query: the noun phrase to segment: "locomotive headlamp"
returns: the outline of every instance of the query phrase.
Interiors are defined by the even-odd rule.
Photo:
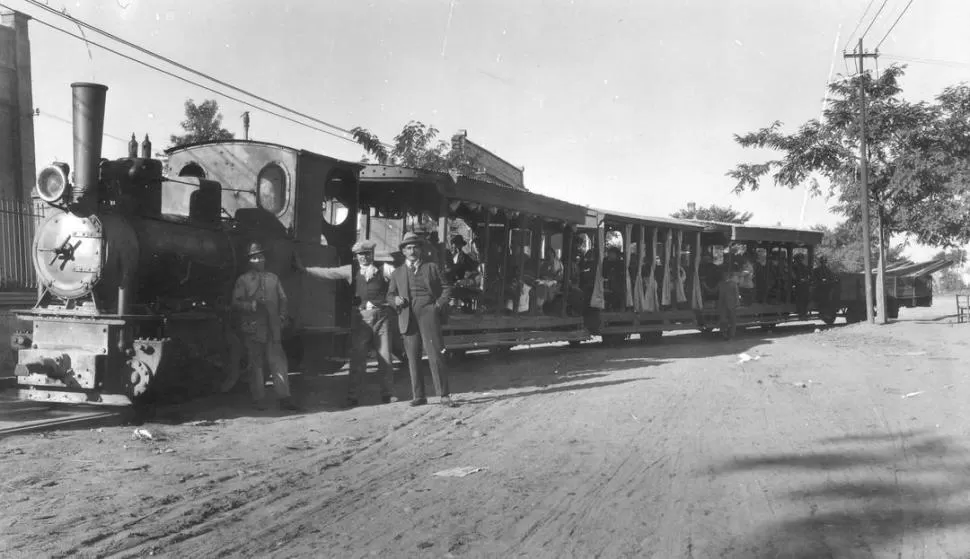
[[[38,176],[37,187],[38,196],[43,200],[49,203],[53,203],[62,201],[66,202],[70,192],[68,179],[69,173],[69,166],[65,163],[56,162],[41,171]]]

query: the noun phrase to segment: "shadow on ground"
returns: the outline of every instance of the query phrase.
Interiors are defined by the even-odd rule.
[[[451,392],[460,403],[471,404],[564,391],[576,391],[642,380],[646,378],[606,378],[619,373],[651,367],[676,359],[735,355],[783,338],[812,333],[821,326],[813,323],[793,323],[767,329],[751,328],[740,330],[734,340],[726,341],[716,334],[689,332],[678,333],[644,341],[633,339],[611,347],[594,340],[571,348],[566,343],[517,348],[503,352],[475,351],[447,363]],[[259,411],[251,407],[246,386],[241,383],[232,393],[215,395],[183,404],[153,408],[145,418],[154,421],[182,422],[206,419],[283,415],[272,401],[269,410]],[[346,367],[340,372],[328,375],[291,375],[292,392],[303,408],[302,413],[336,412],[346,409],[347,374]],[[363,406],[380,405],[375,364],[371,361],[360,402]],[[395,371],[395,395],[402,400],[410,399],[411,387],[406,365],[400,363]],[[435,396],[427,361],[423,360],[422,367],[428,396]],[[509,394],[485,394],[512,389]],[[272,396],[272,387],[266,387],[267,395]]]
[[[784,510],[805,512],[761,526],[754,534],[740,535],[717,556],[727,558],[772,558],[811,559],[823,557],[858,558],[878,556],[906,557],[921,550],[926,557],[949,556],[957,550],[947,548],[943,530],[970,525],[970,506],[965,505],[970,487],[970,454],[966,448],[947,437],[933,436],[924,431],[899,434],[855,435],[820,440],[820,450],[806,454],[789,454],[742,457],[714,468],[717,475],[753,474],[770,478],[773,471],[794,479],[805,473],[827,481],[814,482],[799,488],[789,483],[790,491],[766,496],[769,500],[792,502]]]
[[[574,349],[563,346],[550,346],[501,353],[477,352],[447,364],[451,394],[460,405],[472,405],[493,401],[566,391],[577,391],[644,380],[640,378],[615,378],[614,374],[659,365],[666,361],[642,355],[646,347],[635,343],[623,348],[604,348],[593,344]],[[271,416],[283,415],[272,401],[267,411],[258,411],[251,406],[247,386],[241,383],[230,393],[215,395],[177,405],[157,406],[145,420],[180,423],[204,419]],[[292,392],[303,408],[299,413],[339,412],[346,409],[347,368],[340,372],[328,375],[310,375],[294,374],[290,376]],[[380,405],[375,363],[371,362],[360,399],[361,406]],[[405,363],[395,368],[395,394],[402,402],[411,398],[410,377]],[[427,392],[432,401],[436,400],[427,360],[422,360],[421,367]],[[272,397],[273,389],[266,386],[267,397]]]

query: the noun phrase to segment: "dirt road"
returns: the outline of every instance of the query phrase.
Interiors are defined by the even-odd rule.
[[[453,384],[462,406],[409,408],[405,402],[339,411],[345,377],[329,377],[301,384],[311,408],[304,414],[250,413],[242,395],[163,410],[158,421],[143,426],[153,439],[133,439],[133,426],[15,436],[1,440],[0,557],[175,557],[646,557],[667,558],[964,557],[970,555],[970,457],[968,449],[970,325],[955,325],[945,299],[935,309],[902,310],[901,321],[888,326],[784,327],[770,334],[753,329],[731,343],[688,334],[611,350],[590,344],[578,349],[544,348],[497,357],[473,356],[455,370]],[[434,475],[456,467],[482,468],[463,478]],[[407,394],[406,374],[400,373],[398,390]],[[378,401],[375,387],[366,402]]]

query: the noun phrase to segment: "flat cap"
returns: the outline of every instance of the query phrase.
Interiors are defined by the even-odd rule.
[[[375,241],[367,240],[361,240],[354,244],[351,251],[355,254],[361,253],[374,252],[376,245]]]

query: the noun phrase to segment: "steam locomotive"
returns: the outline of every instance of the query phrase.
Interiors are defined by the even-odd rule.
[[[340,286],[307,282],[292,271],[291,260],[298,254],[307,265],[326,266],[349,261],[357,220],[331,224],[322,219],[321,206],[340,204],[348,215],[355,215],[358,165],[258,141],[203,143],[169,150],[168,166],[153,157],[147,136],[139,156],[134,138],[126,158],[110,160],[100,158],[107,87],[96,83],[73,83],[74,180],[66,163],[55,163],[39,172],[37,194],[51,209],[36,229],[31,252],[40,287],[35,308],[18,312],[18,318],[33,323],[30,331],[16,334],[11,342],[19,355],[15,370],[20,398],[49,401],[126,405],[175,394],[190,397],[216,386],[226,368],[239,366],[232,344],[231,294],[234,281],[245,265],[245,246],[256,240],[268,248],[267,268],[280,276],[289,294],[291,319],[284,344],[296,369],[331,370],[344,363],[349,327],[349,299]]]

